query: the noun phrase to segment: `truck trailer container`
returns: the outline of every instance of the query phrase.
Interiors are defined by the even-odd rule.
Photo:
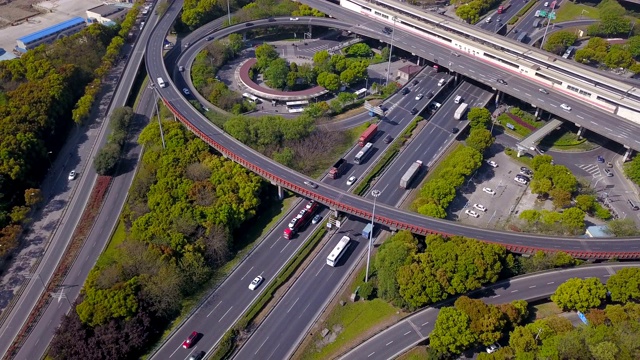
[[[400,187],[406,189],[408,188],[410,184],[418,173],[422,166],[422,161],[418,160],[412,164],[402,177],[400,181]]]
[[[468,104],[466,103],[461,103],[458,108],[455,112],[454,114],[454,118],[457,120],[461,120],[468,108]]]
[[[329,172],[329,177],[333,178],[331,179],[336,179],[340,177],[340,176],[344,170],[347,164],[347,161],[343,158],[341,158],[333,165]]]
[[[504,5],[500,5],[497,12],[498,14],[502,14],[506,11],[511,7],[511,3],[508,3]]]
[[[378,128],[378,124],[372,124],[363,132],[358,141],[358,145],[362,147],[374,137],[377,132]]]

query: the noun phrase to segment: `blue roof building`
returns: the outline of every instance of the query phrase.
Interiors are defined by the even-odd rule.
[[[76,17],[71,19],[17,39],[17,46],[18,50],[23,51],[29,50],[45,43],[50,43],[61,37],[72,35],[82,30],[86,25],[85,20],[81,17]]]

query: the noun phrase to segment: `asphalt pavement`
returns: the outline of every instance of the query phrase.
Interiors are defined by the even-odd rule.
[[[570,278],[586,278],[595,277],[604,282],[618,270],[628,267],[639,267],[639,263],[609,263],[603,264],[549,271],[515,278],[500,282],[468,295],[473,298],[482,299],[485,303],[492,304],[508,303],[515,300],[521,300],[531,301],[544,299],[553,294],[558,286]],[[372,337],[345,355],[340,359],[359,359],[383,360],[395,358],[409,349],[428,338],[434,327],[440,307],[452,305],[453,300],[430,307],[410,316]]]

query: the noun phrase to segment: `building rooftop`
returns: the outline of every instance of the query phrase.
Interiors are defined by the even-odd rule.
[[[97,14],[98,14],[103,17],[107,17],[114,14],[124,10],[123,8],[114,6],[112,5],[99,5],[99,6],[86,10]]]
[[[409,64],[399,68],[398,71],[401,72],[405,73],[409,75],[412,75],[419,72],[422,68],[422,67],[418,65]]]
[[[74,18],[44,29],[25,36],[17,39],[18,41],[22,41],[25,45],[33,41],[49,35],[63,30],[78,24],[85,22],[85,20],[81,17],[74,17]]]
[[[609,233],[607,231],[609,226],[605,225],[601,225],[595,226],[596,225],[592,226],[589,226],[586,231],[586,236],[589,237],[609,238],[614,237]]]

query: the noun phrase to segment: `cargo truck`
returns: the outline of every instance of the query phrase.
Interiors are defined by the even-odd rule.
[[[347,162],[343,157],[336,162],[330,170],[329,173],[329,177],[333,179],[335,179],[339,178],[342,173],[347,165]]]
[[[309,204],[308,208],[302,210],[300,214],[295,218],[291,222],[288,227],[284,229],[283,237],[290,240],[302,229],[311,221],[318,207],[318,203],[314,202]]]
[[[422,161],[418,160],[412,164],[402,177],[400,181],[400,187],[406,189],[407,189],[412,181],[418,173],[422,166]]]
[[[363,230],[361,234],[362,236],[363,237],[368,239],[369,238],[370,238],[373,228],[373,225],[370,223],[368,223]]]
[[[508,3],[504,5],[500,5],[497,12],[498,14],[502,14],[506,11],[511,7],[511,3]]]
[[[363,132],[358,141],[358,145],[362,147],[364,147],[366,143],[374,137],[377,132],[378,128],[378,124],[372,124]]]
[[[466,103],[461,103],[458,108],[455,112],[454,114],[454,118],[457,120],[461,120],[468,108],[468,104]]]

